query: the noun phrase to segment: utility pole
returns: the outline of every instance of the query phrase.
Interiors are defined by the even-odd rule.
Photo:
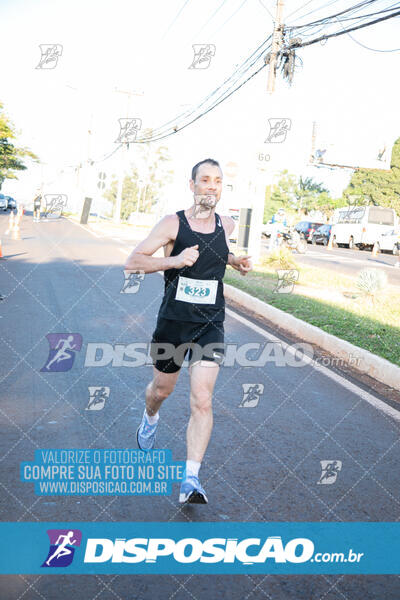
[[[276,15],[272,40],[269,67],[268,83],[267,88],[267,92],[272,94],[275,89],[275,84],[277,61],[277,56],[282,44],[283,38],[283,24],[282,20],[283,16],[283,10],[284,0],[277,0],[276,11]]]
[[[121,155],[120,170],[118,179],[118,183],[116,201],[115,211],[114,216],[114,222],[118,224],[120,223],[120,217],[122,202],[122,197],[123,183],[125,172],[125,167],[127,163],[129,143],[124,142]],[[132,91],[127,91],[115,89],[115,92],[119,93],[126,94],[128,98],[127,101],[127,110],[126,117],[129,118],[130,102],[131,96],[142,96],[145,94],[142,92]]]

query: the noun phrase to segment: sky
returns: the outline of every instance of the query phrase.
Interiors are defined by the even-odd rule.
[[[118,119],[128,116],[142,119],[142,128],[160,126],[191,106],[195,106],[229,76],[271,33],[275,4],[272,0],[149,0],[145,3],[134,0],[3,0],[0,6],[1,31],[0,42],[1,102],[19,132],[18,143],[27,146],[41,158],[41,166],[32,166],[15,181],[7,180],[1,192],[29,201],[43,179],[48,193],[70,193],[77,180],[73,167],[88,158],[98,161],[115,150],[119,130]],[[331,161],[372,167],[379,148],[400,136],[399,81],[400,52],[381,52],[399,47],[398,37],[399,17],[352,33],[357,41],[376,50],[365,49],[346,35],[307,47],[297,52],[303,63],[296,73],[291,87],[278,76],[275,94],[267,94],[267,68],[261,72],[226,101],[192,125],[152,147],[167,146],[175,176],[173,185],[165,189],[171,194],[171,205],[180,205],[188,195],[188,182],[193,164],[209,156],[218,159],[223,167],[232,160],[238,164],[237,180],[244,184],[251,180],[260,165],[259,153],[271,156],[260,176],[267,181],[284,169],[299,175],[310,176],[326,185],[334,196],[340,196],[351,175],[351,171],[322,169],[307,165],[311,147],[312,122],[317,125],[317,144],[329,148]],[[354,5],[357,0],[285,0],[283,21],[288,25],[303,24]],[[108,178],[136,160],[140,152],[131,144],[126,164],[120,151],[102,162],[96,162],[91,175],[104,171]],[[193,56],[192,44],[214,43],[216,50],[208,69],[189,69]],[[290,128],[285,141],[279,144],[265,143],[269,130],[268,119],[290,119]],[[54,69],[36,69],[41,57],[40,44],[60,44],[63,50]],[[372,6],[370,12],[394,5],[388,0],[382,0]],[[84,174],[82,170],[79,193],[85,194]],[[126,91],[132,92],[129,104]]]

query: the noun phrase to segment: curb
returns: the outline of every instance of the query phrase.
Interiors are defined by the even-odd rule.
[[[299,337],[304,341],[316,345],[351,365],[359,371],[388,386],[400,391],[400,368],[387,360],[324,331],[262,301],[235,287],[224,283],[224,295],[227,300],[231,300],[242,306],[244,310],[248,310],[277,324],[281,328]]]

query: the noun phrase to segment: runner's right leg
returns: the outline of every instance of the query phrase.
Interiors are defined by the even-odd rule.
[[[137,441],[139,449],[147,451],[154,447],[156,431],[159,417],[158,412],[164,400],[172,393],[179,374],[179,369],[173,373],[163,373],[153,366],[153,379],[146,388],[146,404],[141,423],[137,431]]]

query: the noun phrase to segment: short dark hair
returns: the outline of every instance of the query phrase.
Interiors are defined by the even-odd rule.
[[[209,158],[201,161],[195,165],[192,169],[192,175],[191,177],[194,182],[196,179],[198,168],[203,164],[210,164],[213,166],[219,167],[221,170],[220,164],[216,160]]]

